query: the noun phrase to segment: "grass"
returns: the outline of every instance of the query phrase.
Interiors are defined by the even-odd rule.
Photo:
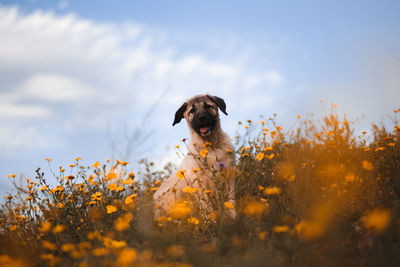
[[[179,203],[168,216],[154,219],[152,196],[161,182],[175,171],[169,164],[163,171],[155,171],[153,163],[143,159],[144,172],[132,173],[127,162],[107,161],[104,165],[97,162],[90,166],[81,166],[79,157],[66,170],[62,167],[53,172],[49,158],[50,174],[57,179],[57,186],[49,186],[45,173],[38,169],[35,177],[17,184],[15,175],[8,175],[17,190],[16,194],[7,196],[0,212],[0,266],[19,266],[249,266],[399,266],[400,260],[400,130],[396,116],[400,110],[395,110],[392,130],[374,124],[370,133],[355,134],[352,123],[340,117],[333,110],[318,126],[311,120],[299,118],[299,127],[286,131],[276,124],[275,117],[265,121],[239,123],[239,134],[234,138],[237,162],[234,170],[213,172],[216,183],[223,184],[224,179],[236,179],[236,206],[232,207],[222,196],[212,199],[214,209],[210,212],[189,201]],[[238,212],[235,219],[228,213],[233,207]],[[186,193],[196,196],[198,189],[192,188]],[[367,135],[373,140],[367,142]]]

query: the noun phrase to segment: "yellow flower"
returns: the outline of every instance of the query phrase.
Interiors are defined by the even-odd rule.
[[[125,241],[121,240],[120,241],[111,239],[111,238],[106,237],[104,238],[103,239],[103,243],[106,248],[113,248],[117,249],[126,247],[127,245]]]
[[[93,250],[92,249],[92,254],[95,256],[100,257],[108,254],[109,253],[108,249],[104,248],[97,248]]]
[[[347,173],[345,176],[345,181],[348,182],[354,182],[355,178],[355,175],[352,173]]]
[[[118,210],[116,206],[111,205],[107,205],[106,207],[108,215],[109,214],[116,212]]]
[[[274,158],[275,156],[275,154],[270,154],[272,155],[266,155],[265,157],[269,159],[270,160]]]
[[[39,189],[40,191],[44,191],[48,189],[48,186],[46,185],[44,186]]]
[[[281,233],[286,232],[289,230],[289,227],[285,225],[281,225],[283,226],[277,226],[273,227],[273,231],[277,233]]]
[[[122,216],[115,220],[114,224],[114,228],[119,232],[127,230],[130,226],[130,224],[133,219],[133,214],[129,213],[126,213],[126,214]]]
[[[391,218],[390,211],[386,209],[375,209],[370,212],[364,217],[363,216],[362,220],[366,228],[370,230],[374,231],[377,233],[381,233],[388,227]]]
[[[134,262],[137,256],[137,253],[135,249],[131,248],[124,248],[118,253],[117,264],[123,266],[128,265]]]
[[[113,191],[117,189],[118,187],[118,185],[114,183],[112,183],[108,185],[108,189],[111,191]]]
[[[258,161],[261,161],[264,157],[264,153],[261,152],[257,154],[256,157]]]
[[[45,221],[41,223],[41,227],[39,227],[39,231],[43,233],[46,233],[50,231],[51,229],[52,223],[47,221]]]
[[[42,244],[44,248],[49,250],[54,251],[57,249],[57,246],[54,244],[48,241],[44,240],[43,239]]]
[[[102,193],[101,192],[97,192],[91,195],[92,200],[96,201],[100,201],[102,200],[101,195],[102,197]]]
[[[296,117],[300,119],[302,117],[300,115],[296,115]]]
[[[247,203],[246,204],[243,210],[243,213],[249,217],[253,217],[257,218],[261,217],[264,212],[267,208],[268,207],[267,204],[260,202],[255,201],[251,201]]]
[[[74,250],[75,249],[75,245],[70,243],[66,243],[61,246],[61,250],[64,252],[70,252]]]
[[[200,157],[201,155],[204,159],[207,155],[208,153],[208,150],[206,149],[204,149],[200,151]]]
[[[234,209],[234,205],[232,203],[228,202],[224,202],[224,206],[229,209]]]
[[[277,187],[268,187],[264,189],[264,193],[265,195],[269,195],[280,194],[281,193],[281,189]]]
[[[194,217],[191,217],[187,219],[188,222],[196,225],[199,224],[199,220],[198,219]]]
[[[193,194],[199,191],[199,188],[193,188],[189,186],[188,186],[184,188],[183,187],[182,192],[190,194]]]
[[[324,234],[326,230],[325,223],[324,221],[317,220],[313,219],[315,220],[307,221],[302,221],[299,223],[295,225],[295,229],[298,234],[303,238],[307,240],[310,240],[318,238]]]
[[[93,168],[97,168],[101,165],[98,161],[96,162],[92,165]]]
[[[107,174],[107,178],[110,180],[116,179],[117,178],[117,174],[114,172],[110,172]]]
[[[179,180],[180,179],[184,179],[186,177],[185,174],[185,170],[181,170],[176,173],[176,174]]]
[[[15,231],[17,229],[17,225],[13,225],[11,226],[10,226],[9,230],[11,231]]]
[[[244,157],[249,157],[249,154],[245,153],[240,156]]]
[[[175,205],[169,210],[169,215],[174,219],[181,219],[185,218],[191,213],[191,209],[189,205],[187,203],[183,202],[180,202]]]
[[[129,177],[130,178],[128,178],[124,180],[122,180],[122,184],[126,185],[130,185],[134,183],[134,180],[133,179]]]
[[[52,231],[55,235],[56,234],[60,233],[64,231],[66,227],[63,225],[58,224],[58,225],[55,226]]]
[[[205,142],[203,146],[204,148],[208,148],[212,146],[212,143],[210,142]]]
[[[260,240],[265,240],[265,239],[268,234],[268,232],[267,231],[263,231],[259,233],[259,236]]]
[[[82,159],[80,157],[76,157],[75,160],[76,161],[78,161]]]
[[[125,200],[125,204],[127,205],[131,203],[133,203],[134,199],[137,195],[138,194],[133,194],[131,195],[126,197]]]
[[[52,160],[49,158],[44,159],[49,162]]]
[[[190,171],[192,172],[196,172],[200,171],[200,168],[195,168]]]
[[[363,168],[368,171],[372,171],[374,168],[374,167],[371,162],[367,161],[368,160],[363,160],[362,163],[362,168]]]
[[[92,231],[94,232],[89,232],[87,236],[89,240],[100,239],[101,237],[100,232],[98,231]]]
[[[270,151],[274,149],[270,146],[269,147],[265,147],[264,150],[265,151]]]

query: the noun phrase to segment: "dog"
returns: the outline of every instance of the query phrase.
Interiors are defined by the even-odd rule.
[[[182,201],[189,201],[194,202],[201,211],[208,213],[216,209],[215,200],[222,195],[225,195],[224,201],[231,203],[229,212],[233,218],[236,213],[234,209],[235,201],[235,182],[232,174],[235,160],[233,144],[227,134],[223,132],[221,128],[218,109],[227,116],[225,101],[220,97],[205,94],[201,95],[197,95],[189,99],[176,111],[173,126],[177,124],[185,117],[190,133],[190,139],[187,144],[188,152],[179,167],[177,172],[164,181],[153,196],[156,205],[155,218],[168,214],[173,207]],[[219,190],[218,196],[215,192]]]

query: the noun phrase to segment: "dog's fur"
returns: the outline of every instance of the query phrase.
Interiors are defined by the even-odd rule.
[[[188,143],[188,153],[184,158],[177,171],[185,171],[185,178],[181,179],[175,174],[168,178],[159,188],[153,196],[156,204],[156,208],[155,213],[156,217],[163,215],[167,215],[169,211],[177,202],[188,199],[187,193],[182,192],[182,189],[189,186],[200,190],[194,194],[204,209],[211,210],[210,202],[205,200],[215,196],[216,186],[214,182],[216,172],[221,173],[221,169],[224,169],[225,173],[233,173],[225,170],[231,170],[234,165],[234,160],[233,145],[228,136],[221,130],[218,108],[227,116],[225,101],[219,97],[207,95],[198,95],[189,99],[177,110],[173,124],[174,125],[180,122],[182,118],[185,118],[190,132],[190,139]],[[230,203],[234,204],[234,180],[232,175],[225,175],[225,191]],[[204,159],[199,153],[206,147],[208,153]],[[235,215],[234,209],[230,214]],[[200,168],[198,171],[191,171]],[[206,189],[208,194],[204,193]]]

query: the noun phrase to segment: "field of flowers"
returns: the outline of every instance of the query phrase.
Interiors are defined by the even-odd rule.
[[[50,158],[48,172],[37,168],[35,177],[19,179],[11,173],[7,178],[14,184],[17,193],[5,197],[0,212],[0,266],[290,266],[400,266],[400,128],[396,116],[400,111],[395,109],[390,129],[374,124],[369,132],[354,132],[354,123],[338,116],[334,109],[320,122],[298,117],[296,127],[286,130],[279,126],[275,117],[259,121],[238,122],[238,134],[234,139],[237,162],[234,170],[229,170],[229,176],[213,171],[215,180],[236,179],[236,202],[235,207],[222,197],[214,199],[214,210],[206,214],[190,201],[180,203],[171,210],[168,216],[153,218],[154,204],[151,197],[165,178],[175,171],[184,177],[185,173],[168,165],[163,171],[156,170],[152,162],[143,159],[141,171],[132,170],[128,162],[111,160],[104,163],[95,162],[90,166],[82,166],[78,157],[68,166],[53,167]],[[186,194],[198,194],[201,189],[188,188]],[[238,212],[234,219],[229,214],[233,208]],[[210,143],[202,155],[206,159]],[[56,178],[58,184],[48,183]]]

